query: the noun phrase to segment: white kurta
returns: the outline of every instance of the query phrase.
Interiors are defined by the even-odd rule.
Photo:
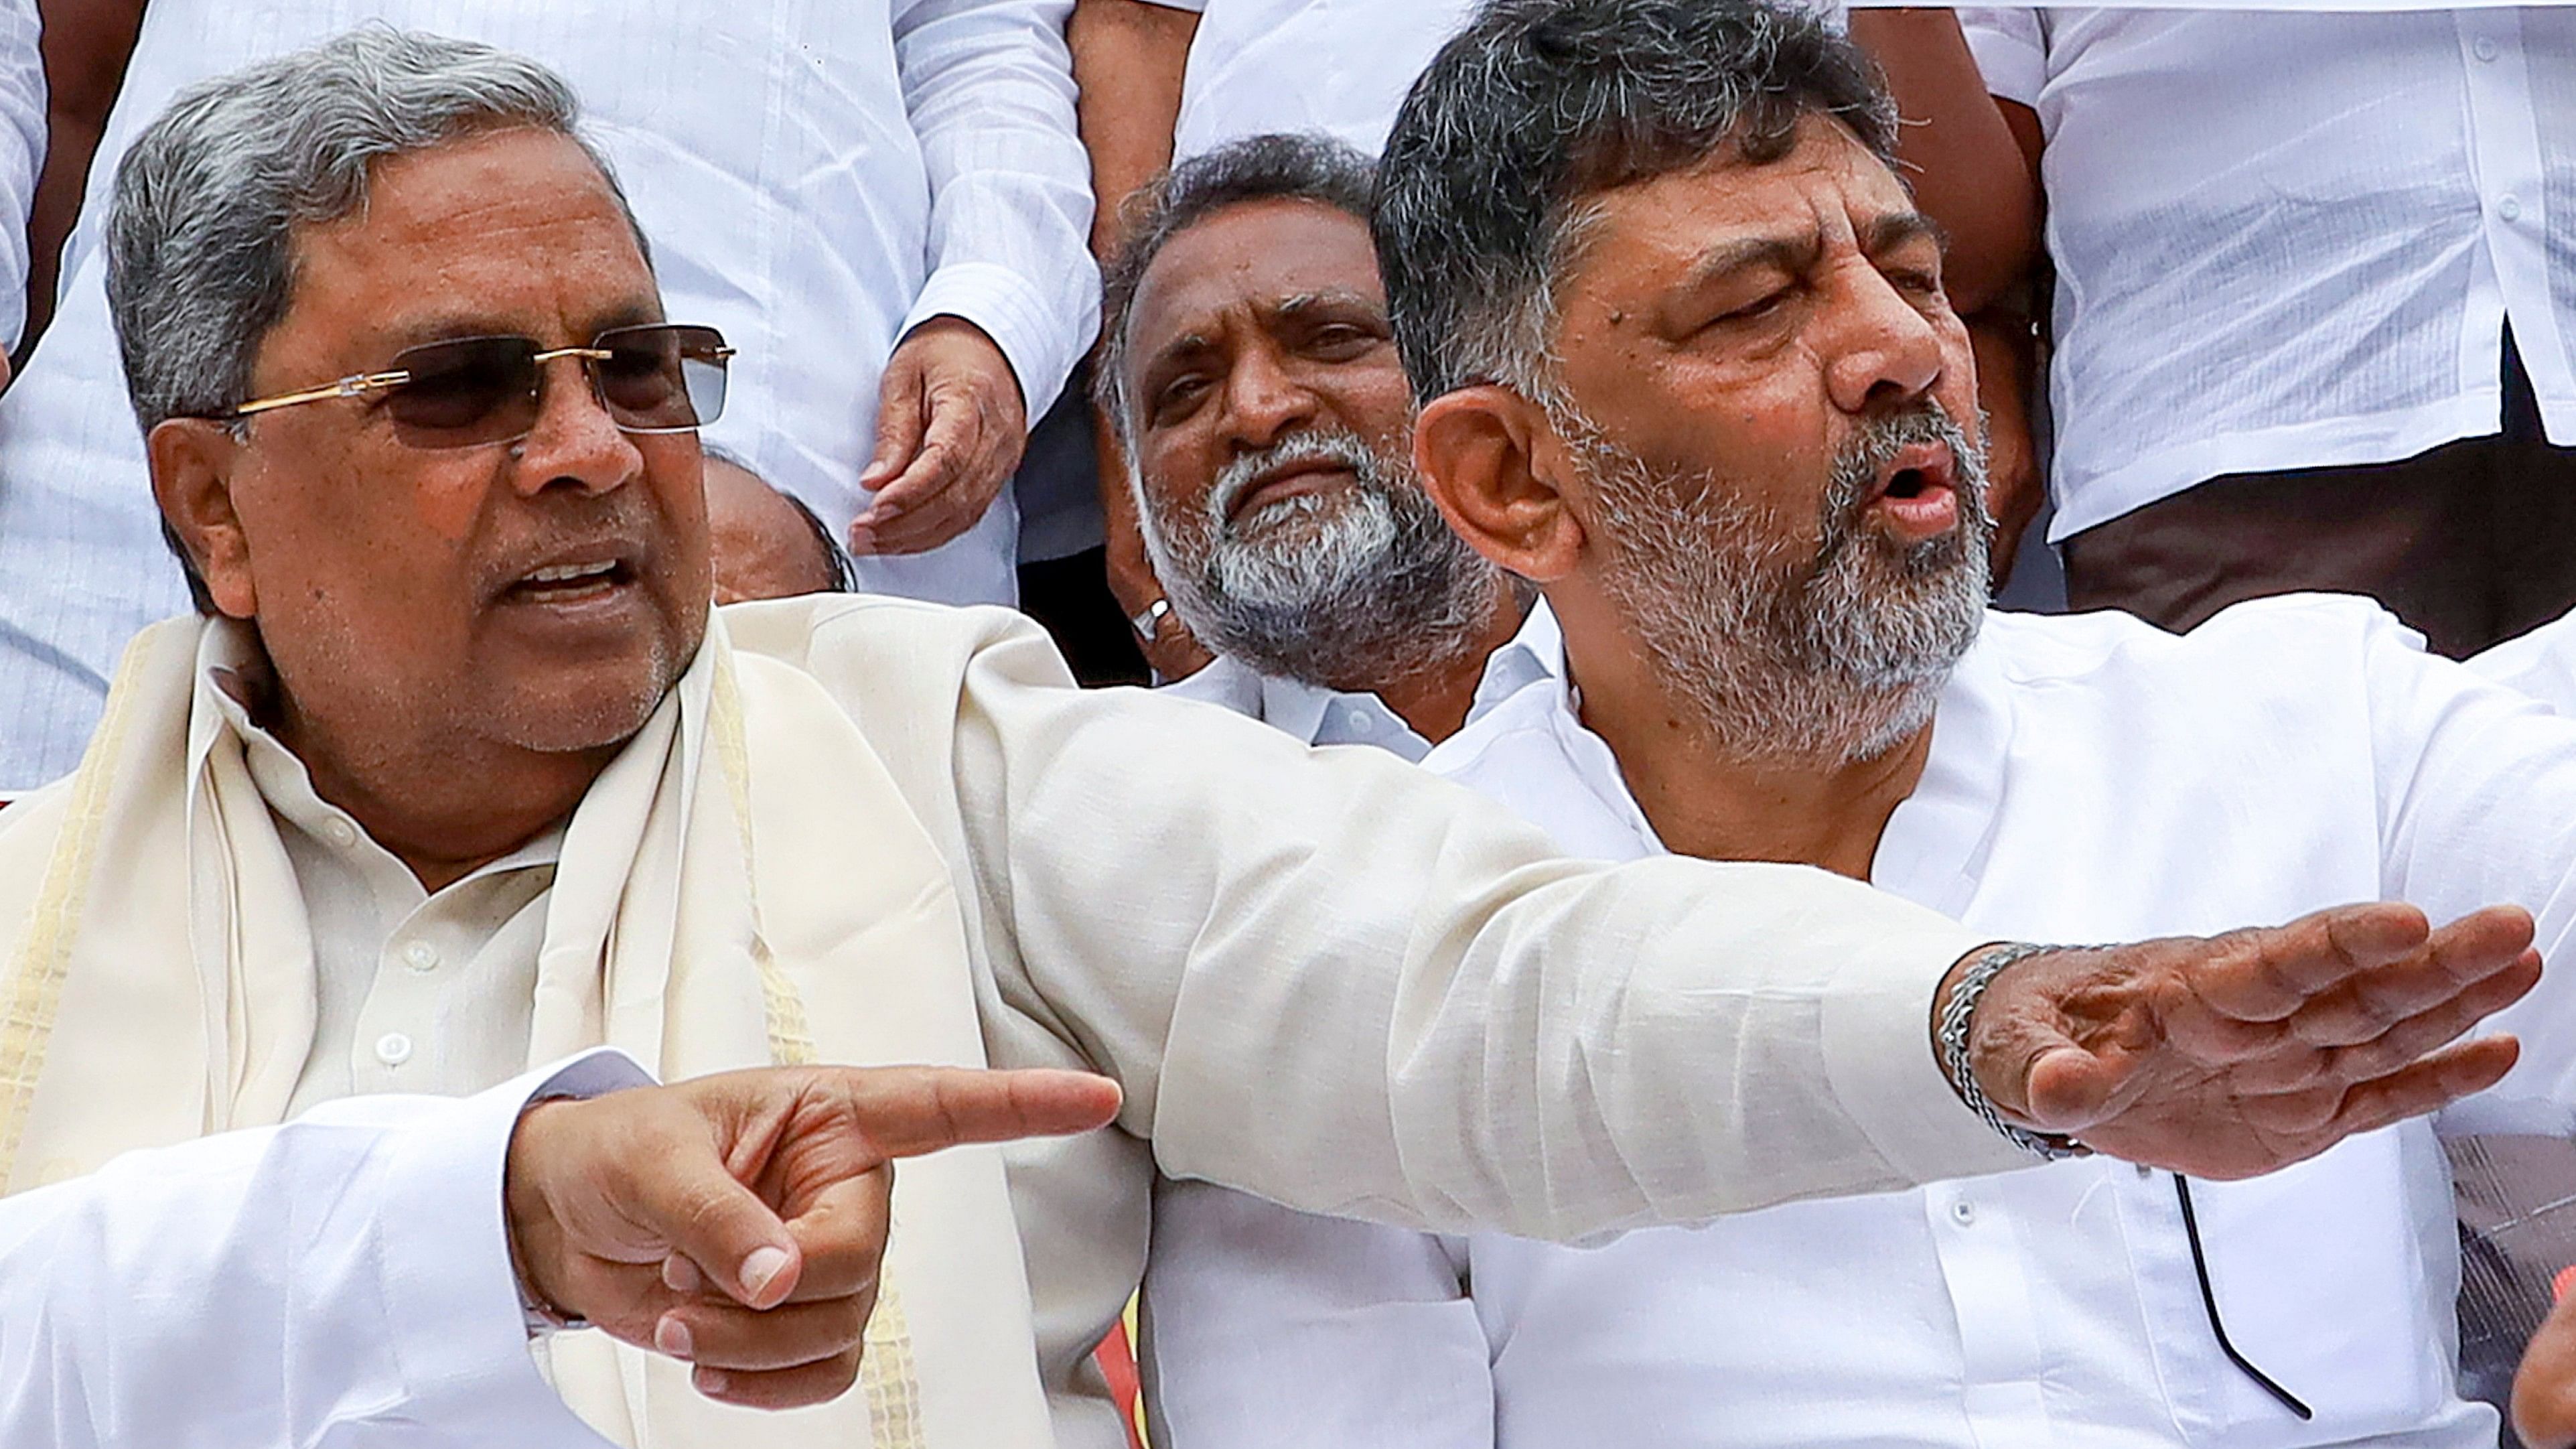
[[[2051,392],[2056,541],[2221,474],[2388,462],[2500,429],[2502,340],[2508,317],[2552,443],[2576,443],[2576,37],[2576,11],[2550,6],[2413,9],[2373,14],[2016,6],[1962,11],[1962,23],[1992,92],[2034,108],[2045,132],[2046,240],[2056,274]]]
[[[1147,1296],[1149,1373],[1170,1445],[1701,1449],[1787,1446],[2326,1445],[2493,1446],[2495,1415],[2453,1393],[2456,1248],[2446,1165],[2431,1128],[2420,1123],[2358,1139],[2267,1180],[2193,1187],[2222,1317],[2238,1349],[2317,1411],[2303,1424],[2224,1360],[2206,1319],[2170,1176],[2094,1159],[1878,1197],[1780,1207],[1701,1229],[1657,1229],[1584,1251],[1489,1235],[1445,1239],[1307,1216],[1196,1184],[1161,1199]],[[2056,619],[1994,613],[1942,698],[1924,778],[1891,818],[1871,868],[1874,883],[2005,938],[2095,940],[2207,931],[2366,898],[2409,898],[2439,918],[2493,899],[2528,904],[2553,955],[2576,919],[2576,727],[2417,649],[2414,638],[2366,601],[2310,596],[2242,605],[2179,640],[2115,613]],[[1633,860],[1663,853],[1604,743],[1581,726],[1563,686],[1537,684],[1436,750],[1427,764],[1512,806],[1576,854]],[[2525,1128],[2568,1131],[2576,994],[2564,981],[2516,1011],[2526,1062],[2481,1108]]]
[[[1220,656],[1198,672],[1160,688],[1165,696],[1216,704],[1312,745],[1366,745],[1382,748],[1410,762],[1420,762],[1432,745],[1372,692],[1333,690],[1301,681],[1261,673],[1231,656]],[[1470,723],[1529,684],[1558,673],[1562,666],[1562,638],[1546,603],[1535,600],[1515,636],[1486,659],[1466,717]]]
[[[1122,1129],[1014,1147],[1005,1154],[1043,1380],[1061,1449],[1111,1449],[1127,1437],[1088,1360],[1143,1271],[1153,1170],[1230,1182],[1281,1201],[1448,1231],[1484,1226],[1559,1239],[2023,1165],[2027,1161],[1960,1106],[1928,1050],[1929,997],[1943,970],[1986,939],[1919,907],[1804,868],[1666,860],[1609,869],[1559,859],[1539,833],[1474,795],[1376,751],[1314,750],[1224,711],[1132,690],[1078,690],[1043,634],[1021,616],[878,598],[821,595],[720,611],[735,657],[757,659],[772,688],[841,712],[901,801],[843,821],[855,838],[920,835],[949,889],[931,900],[956,914],[988,1062],[1102,1070],[1126,1090]],[[848,863],[803,834],[761,854],[775,921],[787,901],[849,899]],[[77,1082],[113,1082],[117,1035],[56,1040],[35,1111],[67,1110]],[[79,795],[51,791],[0,814],[0,845],[40,860]],[[65,1014],[108,1011],[116,985],[96,974],[71,978]],[[944,1303],[931,1276],[905,1295],[925,1340]],[[194,752],[236,726],[221,709],[196,708]],[[198,1107],[132,1102],[130,1116]],[[174,964],[189,982],[221,961]]]
[[[626,1056],[600,1050],[469,1097],[367,1096],[330,1104],[288,1125],[227,1133],[122,1157],[88,1178],[0,1200],[0,1444],[70,1449],[147,1445],[160,1449],[339,1449],[572,1449],[601,1444],[544,1382],[530,1353],[501,1210],[505,1157],[520,1110],[538,1096],[590,1097],[651,1080]]]
[[[94,722],[119,650],[139,627],[188,607],[180,573],[164,547],[104,300],[101,234],[118,158],[180,88],[378,19],[486,41],[547,62],[571,81],[650,238],[669,316],[718,326],[738,349],[725,417],[707,434],[842,530],[866,503],[856,477],[872,451],[879,373],[898,337],[933,314],[960,314],[990,333],[1014,366],[1033,420],[1049,405],[1095,329],[1098,281],[1085,241],[1090,213],[1087,161],[1073,130],[1073,83],[1060,29],[1071,0],[724,0],[263,0],[154,0],[93,164],[80,224],[65,249],[62,304],[0,418],[0,792],[32,788],[71,768]],[[857,561],[867,589],[961,603],[1015,600],[1017,513],[1007,490],[978,526],[926,556]]]

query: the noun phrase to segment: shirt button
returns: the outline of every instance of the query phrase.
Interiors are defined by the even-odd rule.
[[[1954,1202],[1951,1207],[1951,1215],[1956,1223],[1962,1227],[1973,1227],[1976,1217],[1976,1209],[1972,1201],[1961,1199]]]
[[[2517,221],[2523,212],[2518,198],[2508,195],[2501,198],[2497,204],[2497,213],[2500,218],[2508,223]]]
[[[397,1067],[408,1061],[413,1052],[413,1042],[403,1033],[388,1033],[380,1038],[375,1045],[375,1053],[380,1062],[389,1067]]]
[[[2491,63],[2496,60],[2500,52],[2496,41],[2491,38],[2482,37],[2473,42],[2473,53],[2478,61]]]
[[[403,947],[403,958],[412,970],[423,973],[434,971],[440,963],[440,956],[436,949],[425,941],[415,940]]]
[[[357,829],[347,821],[335,818],[326,822],[323,833],[332,845],[347,850],[356,844],[358,837]]]

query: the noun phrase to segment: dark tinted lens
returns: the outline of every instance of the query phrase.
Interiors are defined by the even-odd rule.
[[[412,435],[409,441],[422,446],[461,446],[524,434],[533,424],[539,403],[535,345],[526,338],[468,338],[423,345],[398,354],[392,363],[411,377],[386,393],[385,410],[399,428]]]
[[[619,425],[633,431],[682,431],[713,421],[721,414],[725,391],[724,343],[715,329],[696,326],[656,325],[612,330],[601,334],[592,344],[612,355],[591,362],[603,402]]]

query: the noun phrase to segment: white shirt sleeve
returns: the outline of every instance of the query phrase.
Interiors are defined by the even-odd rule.
[[[1142,1356],[1154,1443],[1283,1449],[1326,1443],[1345,1449],[1493,1449],[1495,1434],[1491,1350],[1464,1278],[1465,1240],[1299,1212],[1203,1182],[1165,1181],[1155,1191],[1152,1252],[1145,1284]]]
[[[27,227],[48,139],[48,97],[39,45],[41,27],[36,0],[0,0],[0,347],[14,348],[23,331],[30,261]]]
[[[1966,41],[1992,95],[2035,108],[2048,76],[2045,36],[2039,12],[2026,6],[1994,8],[1961,7],[1955,12]]]
[[[899,0],[893,15],[894,44],[907,110],[920,146],[931,197],[928,280],[903,321],[904,334],[936,315],[957,315],[992,336],[1014,369],[1032,422],[1049,407],[1096,332],[1099,278],[1086,241],[1092,213],[1088,160],[1075,128],[1075,87],[1063,28],[1072,0]]]
[[[328,1104],[285,1126],[225,1133],[116,1159],[93,1175],[0,1201],[0,1443],[91,1449],[106,1445],[203,1446],[601,1446],[536,1371],[508,1252],[501,1194],[507,1147],[520,1111],[538,1095],[589,1096],[651,1080],[627,1057],[600,1050],[467,1099],[365,1095]]]

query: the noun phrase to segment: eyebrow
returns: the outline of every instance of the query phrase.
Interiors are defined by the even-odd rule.
[[[1823,247],[1820,235],[1812,231],[1796,236],[1755,237],[1724,243],[1705,251],[1693,265],[1684,283],[1684,290],[1694,290],[1743,270],[1766,266],[1799,273],[1811,265]]]
[[[1946,258],[1950,248],[1950,237],[1935,219],[1918,211],[1905,211],[1878,216],[1861,228],[1857,239],[1863,254],[1874,258],[1907,242],[1929,238]]]
[[[404,326],[394,339],[396,351],[430,343],[476,337],[525,335],[525,330],[514,322],[499,320],[488,314],[459,312],[435,315]],[[599,332],[622,327],[655,323],[665,320],[658,305],[640,300],[629,300],[607,310],[588,323],[588,334],[571,341],[583,345]]]
[[[1384,307],[1355,290],[1334,288],[1313,291],[1292,295],[1278,302],[1275,309],[1280,316],[1293,318],[1318,308],[1333,307],[1383,313]]]

